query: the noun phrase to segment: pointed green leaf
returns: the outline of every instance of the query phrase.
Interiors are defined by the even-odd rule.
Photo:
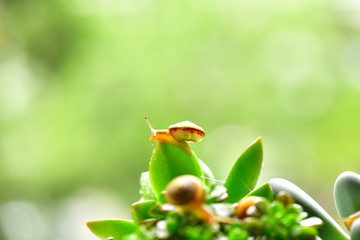
[[[269,183],[266,183],[264,184],[247,194],[247,196],[257,196],[264,197],[270,201],[273,201],[274,199],[274,193]]]
[[[140,179],[140,192],[141,200],[157,200],[157,199],[154,192],[150,182],[150,178],[148,170],[147,172],[142,172]]]
[[[101,239],[107,239],[107,238],[111,237],[115,240],[122,240],[123,237],[134,232],[138,228],[137,226],[133,221],[120,219],[109,219],[105,220],[101,220],[91,221],[86,223],[87,226],[95,235]]]
[[[158,142],[158,143],[151,157],[150,162],[149,170],[150,174],[150,179],[152,187],[156,196],[160,202],[165,202],[162,193],[165,189],[168,183],[173,179],[178,176],[187,174],[196,176],[200,178],[203,174],[203,173],[198,160],[194,152],[190,157],[182,148],[166,143]]]
[[[151,218],[149,211],[157,202],[156,200],[149,200],[147,201],[143,201],[132,204],[132,208],[131,211],[134,222],[138,224],[140,222],[147,219]]]
[[[344,218],[360,210],[360,175],[354,172],[346,171],[339,175],[335,182],[334,187],[334,198],[337,210],[339,214],[340,218]]]
[[[227,189],[229,197],[226,201],[232,203],[237,201],[243,197],[251,191],[255,186],[259,176],[262,165],[263,153],[262,145],[262,141],[260,137],[253,142],[237,160],[228,176],[224,185]]]
[[[299,204],[303,207],[304,211],[308,213],[310,218],[311,216],[319,217],[323,221],[323,225],[319,229],[319,235],[321,239],[328,240],[348,240],[349,237],[344,231],[337,223],[319,204],[300,188],[294,184],[287,180],[278,178],[268,181],[276,195],[279,192],[284,191],[291,195],[295,200],[295,202]]]

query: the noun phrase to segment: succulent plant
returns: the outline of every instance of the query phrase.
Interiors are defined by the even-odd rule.
[[[345,222],[346,227],[350,230],[351,239],[360,239],[360,175],[354,172],[346,171],[339,175],[335,182],[334,189],[334,195],[335,203],[337,210],[342,222]]]
[[[293,240],[312,239],[335,240],[360,239],[360,220],[356,212],[360,210],[360,186],[359,175],[349,172],[340,175],[335,185],[335,199],[339,214],[347,222],[351,221],[350,237],[339,225],[321,206],[301,189],[294,184],[284,179],[272,179],[256,188],[258,178],[263,162],[262,138],[258,138],[239,156],[224,183],[217,181],[208,166],[192,151],[187,142],[201,140],[205,134],[203,129],[187,121],[182,123],[171,125],[168,130],[156,130],[149,124],[152,132],[150,140],[158,141],[150,159],[149,171],[142,173],[140,177],[140,200],[131,206],[133,220],[113,219],[90,221],[86,223],[89,229],[97,236],[102,239],[113,240],[156,240],[160,239],[183,240],[191,239],[216,240]]]

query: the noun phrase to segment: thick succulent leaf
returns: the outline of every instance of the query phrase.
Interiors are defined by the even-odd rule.
[[[138,224],[140,222],[147,219],[151,218],[149,211],[157,202],[156,200],[148,200],[146,201],[142,201],[132,204],[132,208],[131,211],[134,222]]]
[[[337,223],[319,204],[300,188],[294,184],[287,180],[279,178],[276,178],[269,181],[270,185],[276,195],[279,192],[284,191],[290,194],[294,198],[296,203],[300,204],[309,215],[311,217],[313,216],[318,217],[322,220],[324,224],[319,229],[319,235],[321,239],[328,240],[348,240],[349,237],[344,231]]]
[[[148,170],[147,172],[142,172],[140,179],[140,192],[141,200],[155,200],[157,199],[154,192],[150,182],[150,178]]]
[[[257,196],[264,197],[270,201],[273,201],[274,199],[274,193],[269,183],[266,183],[264,184],[247,194],[247,196]]]
[[[352,225],[350,229],[350,232],[351,240],[359,240],[360,238],[360,218],[356,220],[355,220]]]
[[[86,223],[87,226],[95,235],[101,239],[107,239],[107,238],[111,237],[115,240],[122,240],[123,237],[134,232],[138,228],[137,226],[133,221],[120,219],[109,219],[105,220],[101,220],[91,221]]]
[[[165,202],[162,194],[166,187],[169,182],[173,179],[178,176],[187,174],[196,176],[200,178],[203,174],[203,172],[196,156],[193,152],[191,156],[185,152],[182,148],[166,143],[158,142],[158,143],[151,157],[150,162],[149,170],[150,174],[150,179],[152,187],[157,198],[161,202]]]
[[[360,210],[360,175],[354,172],[347,171],[339,175],[335,182],[334,189],[334,198],[337,210],[340,218],[345,218],[354,213]]]
[[[234,165],[231,171],[226,180],[224,185],[227,189],[229,197],[226,201],[232,203],[237,201],[243,197],[250,192],[254,188],[256,184],[261,170],[262,164],[263,154],[262,141],[260,137],[252,143],[238,159]]]

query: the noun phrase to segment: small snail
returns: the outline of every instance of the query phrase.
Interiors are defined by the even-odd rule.
[[[339,222],[344,222],[349,229],[353,223],[356,219],[360,219],[360,211],[357,212],[345,218],[339,220]]]
[[[183,148],[187,154],[191,156],[192,152],[187,142],[198,142],[202,140],[205,135],[205,131],[200,127],[193,123],[189,121],[185,121],[171,125],[170,125],[168,129],[164,129],[158,130],[154,129],[149,121],[146,116],[145,118],[151,130],[151,136],[149,140],[162,142],[167,143]]]
[[[248,216],[248,210],[257,203],[263,201],[264,201],[264,199],[263,197],[255,196],[246,196],[233,205],[235,209],[235,215],[240,219],[242,219]]]
[[[192,213],[200,219],[204,220],[205,222],[212,223],[215,221],[214,215],[210,211],[206,209],[204,205],[205,193],[202,183],[200,179],[194,176],[190,175],[183,175],[175,178],[167,185],[166,189],[165,198],[167,202],[176,206],[180,211]]]
[[[295,201],[293,197],[289,194],[287,192],[281,191],[280,192],[279,191],[275,197],[276,200],[283,203],[284,206],[286,207],[290,205],[295,203]]]
[[[183,175],[175,178],[167,185],[165,197],[168,202],[175,205],[198,204],[203,203],[205,197],[205,193],[200,179],[194,176],[190,175]]]

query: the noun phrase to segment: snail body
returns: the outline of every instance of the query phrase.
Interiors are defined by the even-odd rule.
[[[350,228],[355,220],[358,219],[360,219],[360,211],[357,212],[345,218],[339,220],[340,222],[344,222],[348,228]]]
[[[185,121],[170,125],[168,129],[162,129],[158,130],[154,129],[148,119],[145,116],[145,120],[146,120],[151,130],[151,134],[150,139],[152,141],[157,141],[174,145],[183,148],[187,154],[191,156],[192,152],[187,142],[198,142],[203,139],[205,135],[205,131],[200,127],[193,123],[189,121]]]
[[[235,211],[235,215],[240,219],[247,217],[248,213],[248,209],[255,205],[255,204],[259,202],[264,201],[264,199],[263,197],[255,196],[247,196],[243,198],[238,202],[234,204]]]

